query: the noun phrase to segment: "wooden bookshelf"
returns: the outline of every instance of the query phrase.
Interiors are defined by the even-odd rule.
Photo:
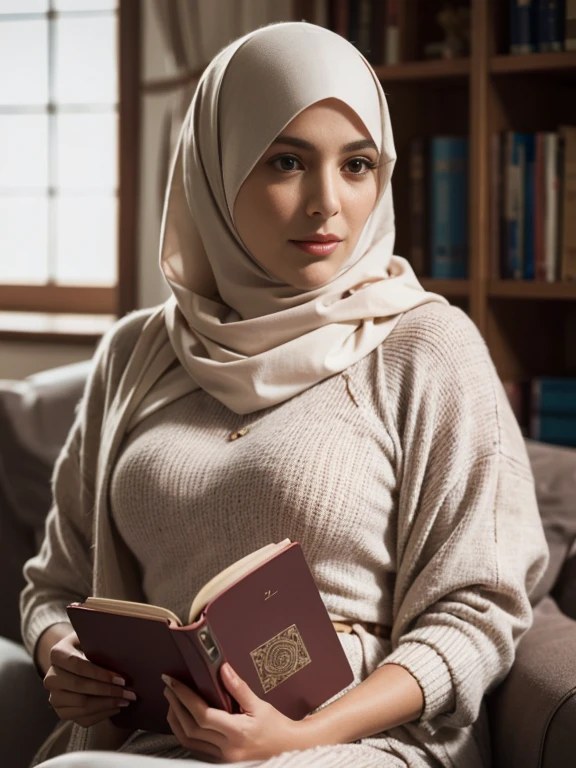
[[[528,132],[557,130],[560,124],[576,125],[576,52],[508,55],[508,3],[501,0],[468,0],[471,16],[470,55],[462,59],[425,61],[422,55],[423,44],[443,36],[433,20],[445,3],[441,0],[399,0],[399,64],[373,66],[386,92],[394,133],[397,161],[392,182],[394,195],[397,232],[395,253],[408,255],[410,239],[409,183],[409,152],[411,139],[446,134],[469,138],[469,267],[467,280],[437,280],[421,277],[424,288],[441,293],[468,312],[486,340],[500,376],[505,380],[523,380],[538,376],[576,375],[576,283],[501,280],[495,275],[490,233],[491,195],[490,141],[493,134],[508,130]],[[296,3],[296,16],[315,23],[315,1]]]

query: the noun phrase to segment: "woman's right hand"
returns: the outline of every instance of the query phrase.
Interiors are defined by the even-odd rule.
[[[88,727],[119,713],[122,707],[128,706],[137,697],[134,693],[125,689],[121,678],[114,673],[90,662],[80,649],[77,634],[72,631],[63,637],[51,647],[49,655],[50,665],[43,681],[44,688],[50,692],[49,702],[61,720],[71,720],[84,727]]]

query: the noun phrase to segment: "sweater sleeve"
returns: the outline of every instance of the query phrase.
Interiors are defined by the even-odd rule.
[[[459,310],[441,307],[423,327],[413,319],[407,329],[407,342],[396,352],[392,343],[388,362],[392,372],[396,368],[396,392],[391,393],[390,401],[399,403],[397,412],[391,415],[397,434],[400,485],[398,507],[397,574],[394,596],[392,652],[381,664],[400,664],[414,676],[423,691],[424,708],[417,725],[423,725],[430,734],[445,726],[462,728],[477,720],[483,696],[505,677],[513,663],[516,645],[532,623],[530,596],[548,564],[548,551],[537,506],[532,474],[521,434],[483,340],[473,323]]]
[[[56,462],[52,476],[52,505],[46,520],[43,540],[39,552],[24,565],[25,586],[20,596],[21,630],[24,645],[34,660],[38,639],[48,627],[58,622],[69,621],[66,611],[68,603],[83,600],[92,593],[93,582],[92,531],[97,460],[103,416],[131,347],[142,324],[143,315],[138,311],[116,323],[102,339],[94,355],[92,370],[77,408],[75,420]]]

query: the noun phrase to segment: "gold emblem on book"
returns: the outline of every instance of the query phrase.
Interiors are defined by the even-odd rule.
[[[265,693],[267,693],[311,662],[311,659],[296,624],[293,624],[252,651],[251,656]]]

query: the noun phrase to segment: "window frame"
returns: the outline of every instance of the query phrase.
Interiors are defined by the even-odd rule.
[[[19,333],[14,328],[14,313],[72,313],[86,315],[110,315],[114,320],[137,307],[137,267],[138,243],[137,239],[140,168],[140,93],[141,32],[142,25],[140,0],[119,0],[117,12],[118,16],[118,164],[117,281],[115,286],[64,286],[53,284],[0,284],[0,338],[15,338]],[[98,332],[92,334],[84,332],[62,334],[70,341],[99,336]],[[2,327],[2,312],[10,313],[10,331]],[[22,330],[22,336],[42,339],[43,333]],[[50,10],[45,13],[48,19],[58,18],[59,12]],[[102,327],[101,317],[94,327]],[[55,335],[53,331],[47,335],[53,340]]]

